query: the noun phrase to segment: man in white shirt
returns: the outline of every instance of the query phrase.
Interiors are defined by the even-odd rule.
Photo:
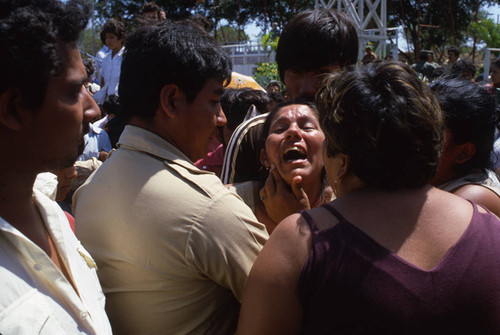
[[[102,104],[108,96],[114,95],[118,95],[118,88],[120,76],[122,58],[124,50],[123,46],[125,37],[125,27],[123,23],[114,19],[112,19],[105,24],[101,33],[104,37],[106,44],[110,51],[106,55],[103,60],[100,75],[100,83],[101,89],[94,95],[94,99],[100,104]]]
[[[95,262],[72,233],[65,215],[56,203],[41,192],[32,189],[37,173],[57,170],[73,164],[83,149],[83,136],[88,130],[89,121],[98,115],[98,108],[84,85],[88,78],[76,43],[80,31],[85,28],[88,19],[83,6],[70,1],[65,4],[56,0],[28,1],[7,0],[0,3],[0,42],[2,74],[3,78],[0,88],[0,154],[6,159],[0,167],[0,334],[111,334],[111,328],[104,309],[105,299],[98,281]]]

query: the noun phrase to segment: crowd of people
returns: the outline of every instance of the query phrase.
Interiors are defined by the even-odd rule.
[[[496,174],[499,164],[494,149],[500,121],[494,94],[500,78],[500,60],[492,64],[492,86],[484,88],[470,80],[471,67],[460,63],[458,49],[450,47],[450,71],[428,83],[418,72],[430,71],[428,54],[415,66],[376,57],[370,47],[363,62],[358,63],[358,35],[347,14],[331,9],[306,10],[297,14],[281,31],[276,56],[281,83],[272,81],[267,87],[242,88],[230,85],[235,78],[229,56],[197,20],[167,21],[153,2],[143,5],[143,24],[127,36],[122,23],[112,20],[104,25],[101,37],[106,47],[98,56],[99,92],[88,85],[94,69],[83,64],[77,42],[88,21],[89,8],[79,0],[60,1],[8,0],[0,3],[0,60],[5,72],[0,89],[0,151],[9,160],[0,166],[0,334],[345,334],[496,333],[500,332],[500,184]]]

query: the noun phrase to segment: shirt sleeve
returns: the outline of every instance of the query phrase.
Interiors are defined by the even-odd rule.
[[[236,298],[241,301],[242,293],[251,268],[256,258],[269,236],[264,225],[258,222],[248,206],[233,192],[220,192],[220,196],[213,199],[212,205],[208,207],[198,223],[194,225],[189,238],[188,249],[185,254],[194,271],[201,273],[223,287],[231,290]]]

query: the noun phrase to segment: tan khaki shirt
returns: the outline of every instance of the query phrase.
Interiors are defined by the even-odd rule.
[[[96,261],[100,280],[107,299],[107,310],[114,332],[121,334],[225,334],[234,331],[243,288],[252,265],[268,237],[265,226],[259,223],[251,211],[235,193],[226,189],[213,173],[200,170],[179,150],[155,134],[135,126],[127,126],[120,139],[119,147],[75,194],[73,199],[77,235]]]

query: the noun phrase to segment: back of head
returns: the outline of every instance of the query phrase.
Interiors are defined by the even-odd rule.
[[[486,90],[478,85],[472,82],[458,78],[451,78],[443,77],[431,83],[430,87],[439,101],[444,114],[446,128],[451,132],[451,140],[456,144],[462,144],[468,142],[472,142],[476,148],[476,152],[472,158],[464,163],[456,165],[455,170],[460,173],[468,173],[471,169],[482,168],[490,168],[491,164],[491,159],[490,154],[493,147],[495,130],[498,117],[494,100]]]
[[[65,4],[56,0],[2,0],[0,4],[0,63],[2,67],[2,79],[0,85],[0,94],[9,89],[18,89],[21,94],[22,103],[29,108],[38,108],[43,102],[48,82],[61,74],[64,69],[64,65],[60,49],[66,44],[76,46],[80,31],[84,29],[88,21],[88,8],[77,1],[70,1]]]
[[[467,73],[470,75],[469,77],[473,78],[475,74],[476,70],[476,68],[474,64],[470,61],[466,60],[458,60],[452,67],[450,71],[450,75],[454,77],[460,77]]]
[[[227,118],[227,127],[233,131],[242,123],[250,107],[254,105],[260,115],[269,111],[269,106],[270,100],[266,92],[249,88],[242,88],[240,89],[226,89],[221,98],[221,106]]]
[[[418,78],[409,66],[395,62],[379,62],[360,67],[351,67],[344,71],[330,75],[325,80],[316,97],[316,103],[320,114],[322,127],[325,133],[328,157],[341,153],[348,155],[350,159],[350,171],[359,178],[368,186],[391,190],[424,186],[434,175],[438,166],[443,136],[443,126],[442,113],[437,100],[424,84]]]
[[[427,61],[429,56],[429,52],[425,50],[419,52],[419,60],[422,61]]]
[[[138,29],[127,39],[121,69],[119,92],[123,113],[127,116],[136,116],[146,119],[152,119],[159,105],[160,90],[167,84],[177,85],[186,95],[188,102],[193,102],[196,96],[209,79],[220,79],[229,81],[231,74],[231,61],[226,52],[203,30],[189,22],[177,22],[151,26],[145,26]]]
[[[337,65],[343,67],[347,65],[353,64],[357,61],[358,51],[358,38],[356,30],[354,26],[346,14],[332,9],[317,9],[303,11],[293,18],[285,28],[281,34],[278,44],[276,56],[280,78],[284,82],[284,72],[289,69],[300,71],[311,71],[329,65]]]

